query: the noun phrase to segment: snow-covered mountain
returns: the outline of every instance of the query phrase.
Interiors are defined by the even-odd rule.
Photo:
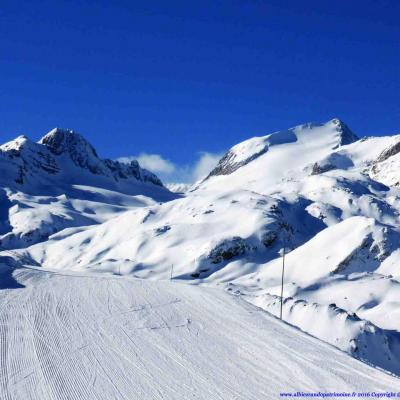
[[[400,375],[400,193],[399,188],[400,136],[359,138],[340,120],[334,119],[324,124],[305,124],[284,131],[250,139],[231,148],[209,175],[192,187],[181,197],[174,196],[160,185],[158,180],[145,172],[123,179],[115,171],[120,165],[98,159],[91,147],[78,146],[90,155],[89,159],[79,156],[80,152],[65,150],[65,141],[46,137],[37,144],[27,145],[33,149],[44,148],[43,157],[35,149],[35,159],[24,173],[25,181],[8,172],[6,180],[14,179],[13,185],[29,185],[26,177],[40,169],[39,176],[57,176],[59,168],[65,171],[85,170],[83,177],[68,171],[68,186],[85,185],[87,177],[96,179],[97,188],[116,191],[130,200],[114,209],[107,209],[96,224],[76,222],[74,229],[59,230],[47,239],[31,246],[1,253],[4,264],[16,266],[28,265],[54,271],[105,272],[156,280],[169,279],[172,272],[174,279],[189,283],[219,286],[274,314],[279,315],[282,261],[280,256],[283,246],[287,253],[283,297],[283,316],[286,321],[360,359]],[[131,182],[134,187],[157,189],[151,199],[132,195],[128,188]],[[13,220],[12,207],[7,206],[1,211],[3,231],[10,225],[19,226]],[[5,189],[2,195],[5,202],[12,202],[22,189],[12,195]],[[85,199],[77,213],[86,217],[84,210]],[[43,204],[36,200],[35,210]],[[13,165],[11,155],[6,164]],[[61,168],[66,159],[69,167]]]
[[[8,249],[22,247],[45,240],[52,234],[69,227],[79,227],[101,223],[129,208],[146,206],[175,198],[162,184],[156,175],[140,167],[137,161],[133,161],[129,164],[123,164],[112,160],[99,158],[94,148],[80,135],[74,131],[55,128],[36,143],[23,136],[0,146],[0,249]]]
[[[0,177],[2,184],[10,185],[14,182],[22,187],[32,189],[41,184],[46,185],[57,183],[93,184],[94,181],[106,185],[121,188],[129,188],[123,184],[133,180],[162,186],[161,181],[152,173],[141,168],[136,160],[128,164],[122,164],[117,161],[100,159],[95,150],[81,135],[71,130],[55,128],[36,143],[25,136],[21,136],[12,141],[0,146],[0,158],[2,171],[6,173]]]

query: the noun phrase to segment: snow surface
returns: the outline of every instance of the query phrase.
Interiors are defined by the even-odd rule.
[[[184,193],[188,191],[192,186],[192,184],[184,183],[168,183],[165,185],[171,192],[176,193]]]
[[[400,380],[360,362],[333,348],[281,322],[237,297],[230,296],[218,289],[199,287],[167,281],[152,282],[121,277],[64,275],[20,268],[8,279],[23,287],[0,291],[1,312],[0,317],[0,396],[5,399],[87,399],[205,399],[267,399],[278,398],[280,392],[319,391],[354,392],[379,392],[400,390]]]
[[[400,149],[398,136],[362,138],[358,139],[342,121],[335,119],[323,124],[304,124],[285,131],[251,139],[233,147],[207,177],[179,195],[171,193],[154,178],[150,182],[140,178],[147,174],[132,166],[132,177],[117,179],[119,167],[98,158],[93,148],[74,136],[65,148],[65,136],[36,144],[22,138],[1,147],[0,166],[5,171],[0,180],[0,247],[0,268],[35,267],[62,274],[115,274],[155,281],[151,285],[169,279],[172,269],[174,280],[191,285],[181,290],[202,290],[223,296],[208,287],[218,287],[262,308],[275,315],[279,315],[282,247],[286,249],[286,271],[283,290],[284,318],[289,323],[369,364],[400,375],[400,236],[400,190],[397,177]],[[36,180],[19,182],[18,167],[28,165],[22,171],[24,177],[34,175]],[[43,170],[43,165],[61,170],[54,175]]]

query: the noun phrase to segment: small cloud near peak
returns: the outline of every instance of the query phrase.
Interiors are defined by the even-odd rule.
[[[168,184],[173,183],[181,183],[190,184],[195,182],[208,175],[217,164],[223,154],[221,153],[199,152],[196,160],[191,164],[182,165],[176,164],[165,158],[159,154],[155,154],[141,153],[137,156],[118,157],[117,161],[127,163],[133,160],[137,160],[142,167],[158,175],[164,183]]]

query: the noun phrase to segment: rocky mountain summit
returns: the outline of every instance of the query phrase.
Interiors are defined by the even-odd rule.
[[[319,131],[322,128],[330,133],[336,142],[335,147],[351,144],[359,139],[348,127],[345,123],[338,119],[334,119],[325,124],[320,124],[310,123],[297,127],[295,127],[283,132],[278,132],[261,137],[252,138],[235,146],[224,155],[216,167],[212,170],[207,178],[219,175],[228,175],[268,152],[271,146],[287,143],[297,142],[296,131],[303,129]],[[327,136],[328,132],[323,133]]]
[[[75,173],[80,175],[80,180],[74,183],[84,184],[84,176],[88,173],[101,176],[115,182],[132,179],[142,182],[146,182],[162,186],[160,179],[152,173],[140,167],[138,162],[134,160],[129,164],[123,164],[117,161],[99,158],[94,147],[79,134],[71,130],[55,128],[36,143],[25,136],[21,136],[12,141],[0,146],[0,159],[3,165],[7,163],[5,167],[11,175],[7,179],[20,185],[24,185],[31,179],[41,180],[45,179],[52,180],[60,178],[73,183]]]

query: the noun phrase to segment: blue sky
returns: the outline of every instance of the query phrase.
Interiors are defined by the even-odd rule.
[[[110,1],[60,0],[4,1],[0,5],[0,141],[3,142],[23,133],[36,140],[54,126],[73,128],[89,139],[103,157],[156,155],[173,166],[169,174],[190,176],[205,158],[220,153],[241,140],[310,121],[322,122],[339,116],[359,135],[380,135],[400,132],[400,1],[350,1],[263,1],[259,0],[199,1]]]

